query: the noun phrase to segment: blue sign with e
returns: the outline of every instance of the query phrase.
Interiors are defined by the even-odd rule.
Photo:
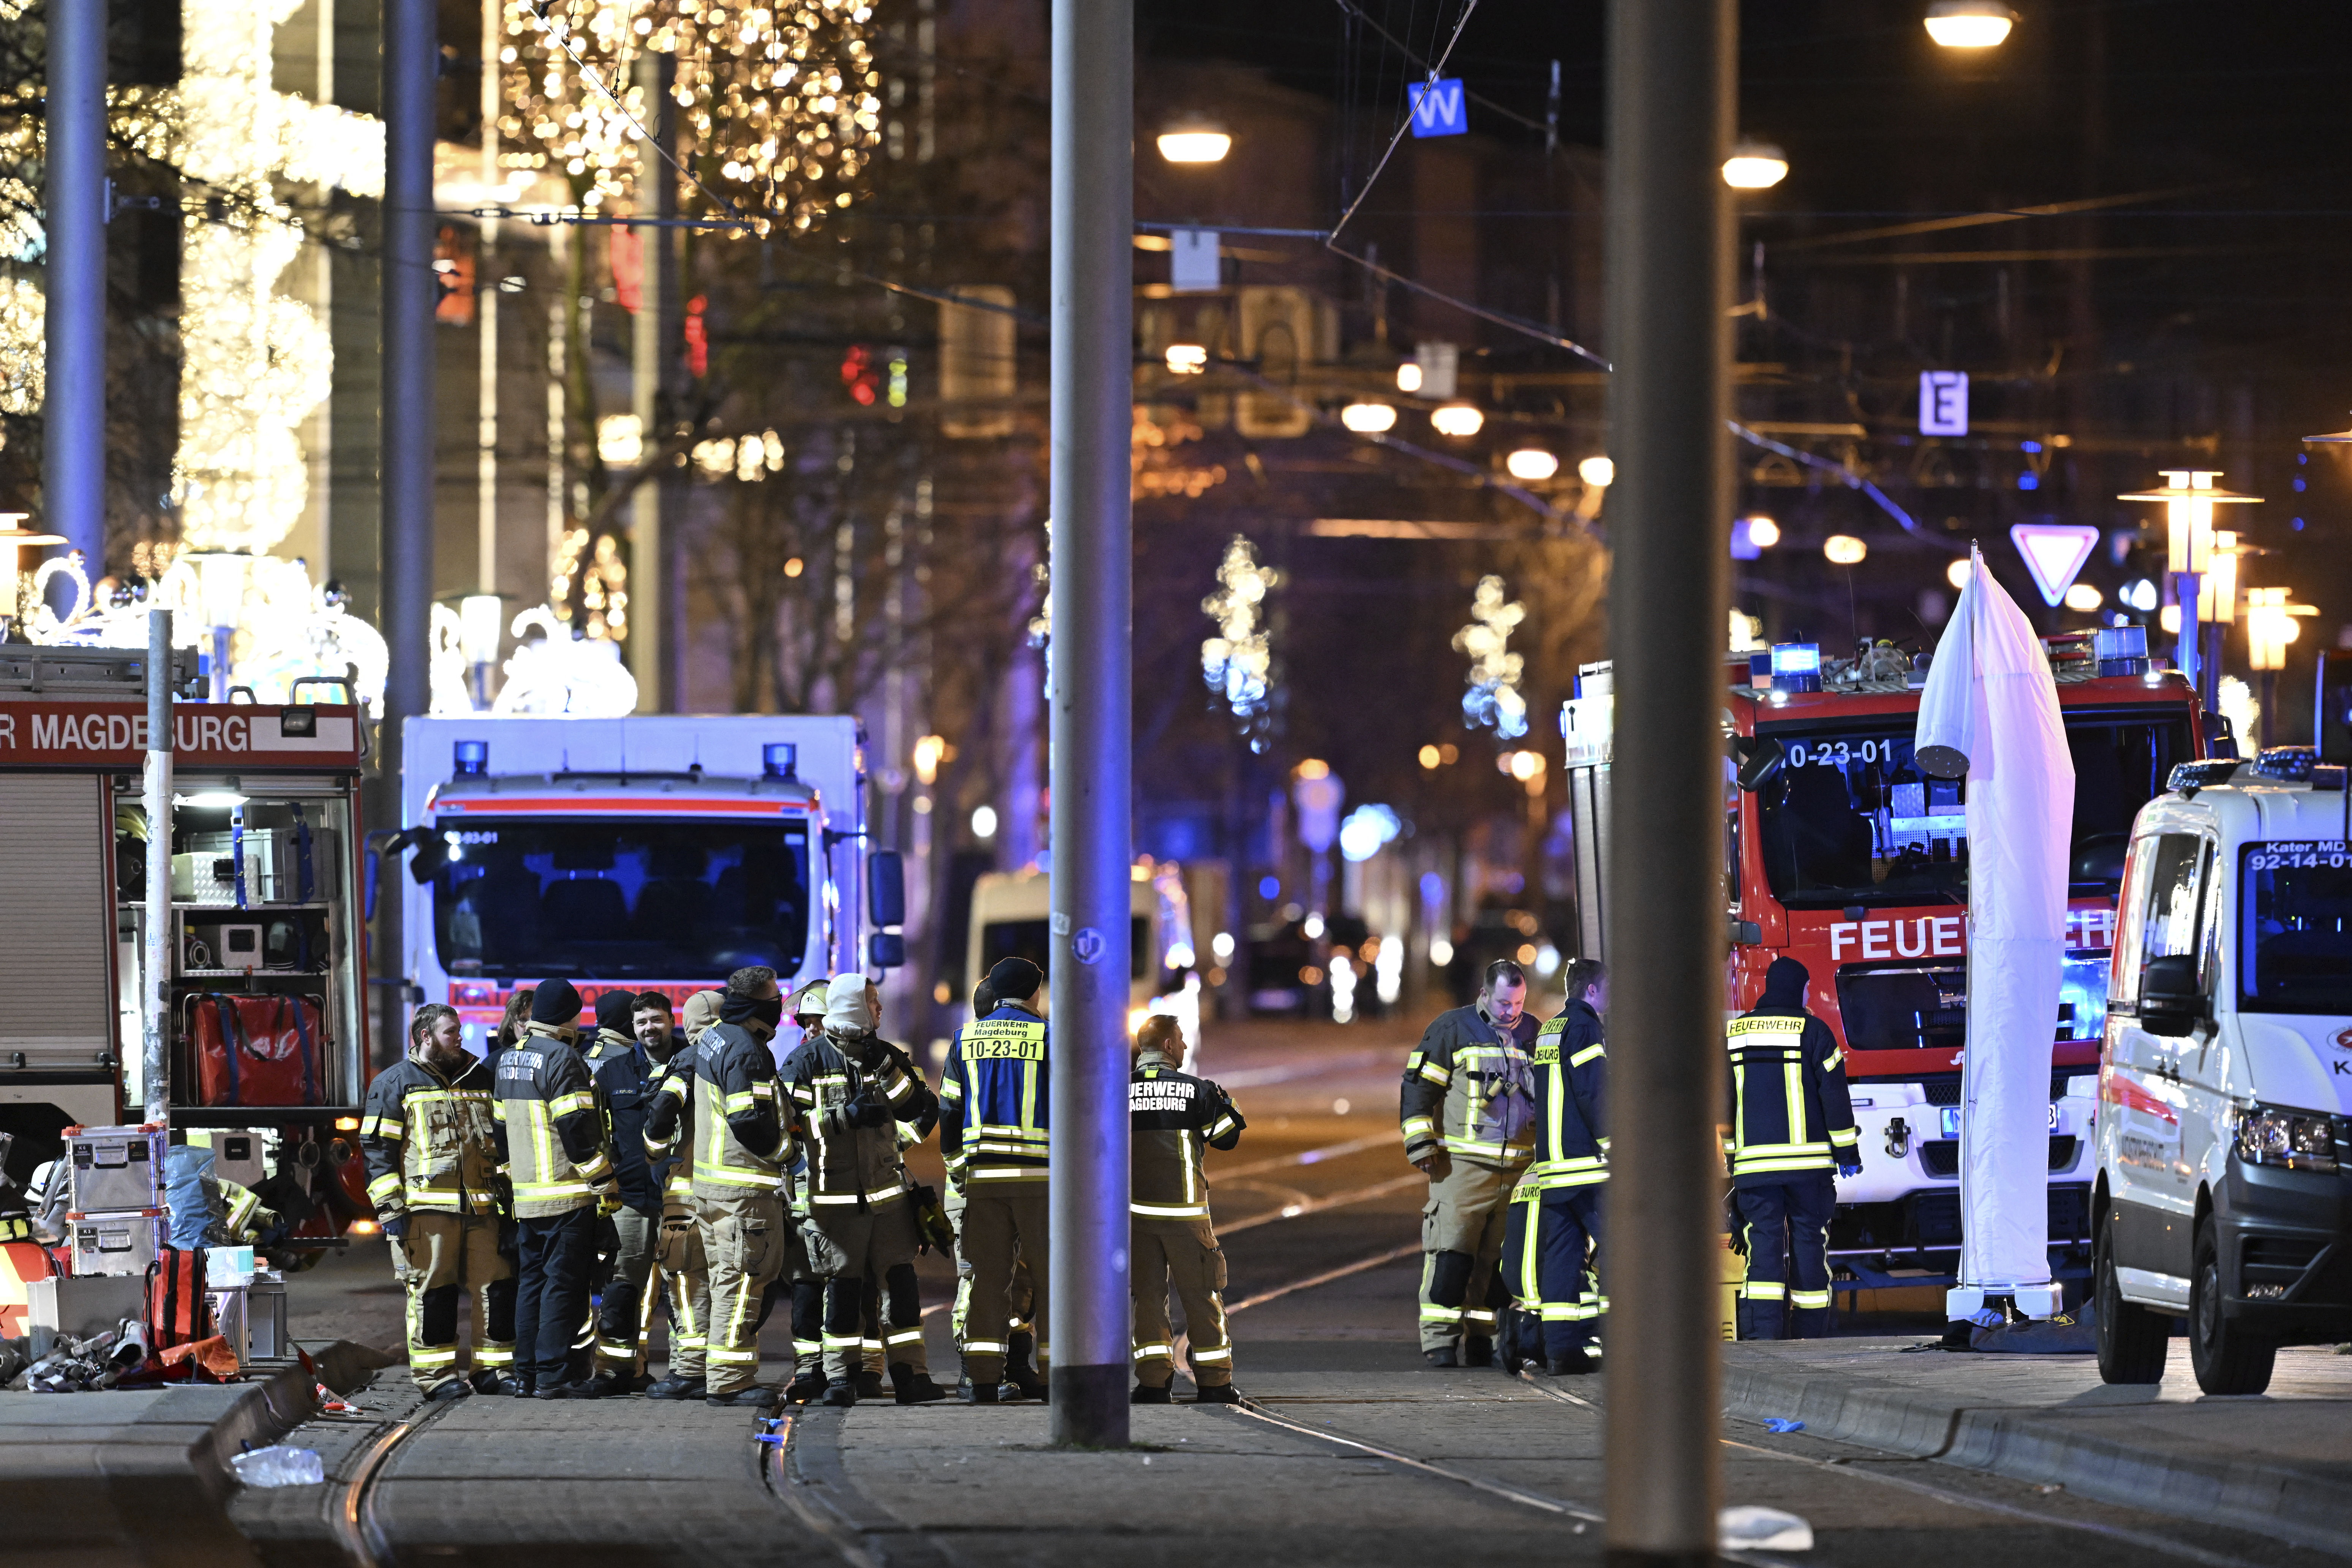
[[[1465,93],[1460,79],[1443,79],[1429,82],[1413,84],[1408,87],[1412,134],[1417,138],[1465,134],[1467,130]]]

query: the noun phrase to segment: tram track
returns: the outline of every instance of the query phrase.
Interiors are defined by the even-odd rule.
[[[395,1561],[391,1540],[374,1509],[376,1485],[392,1456],[460,1404],[459,1400],[424,1406],[395,1423],[372,1443],[345,1483],[331,1521],[338,1542],[356,1568],[392,1568]]]

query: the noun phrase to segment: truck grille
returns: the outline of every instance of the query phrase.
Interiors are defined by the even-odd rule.
[[[1923,1142],[1917,1147],[1923,1168],[1931,1176],[1945,1178],[1956,1177],[1959,1172],[1958,1141],[1939,1139]],[[2050,1137],[2048,1168],[2053,1173],[2066,1171],[2074,1163],[2080,1141],[2070,1134]]]

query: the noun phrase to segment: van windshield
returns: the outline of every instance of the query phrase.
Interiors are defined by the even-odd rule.
[[[790,979],[803,965],[809,933],[811,865],[807,823],[482,819],[470,816],[442,832],[448,857],[433,879],[436,942],[448,974],[579,979],[690,979],[721,976],[740,966],[763,964]]]
[[[1759,847],[1771,893],[1788,909],[1965,903],[1969,859],[1963,782],[1931,779],[1916,769],[1912,721],[1901,717],[1814,729],[1769,727],[1759,735],[1784,748],[1784,763],[1759,792]],[[2072,826],[2070,895],[2079,897],[2116,894],[2132,822],[2139,808],[2162,790],[2173,765],[2192,756],[2186,714],[2077,710],[2065,712],[2064,724],[2077,781]]]
[[[2328,841],[2273,842],[2247,845],[2242,851],[2242,877],[2239,1008],[2247,1012],[2335,1015],[2352,1014],[2352,845]]]

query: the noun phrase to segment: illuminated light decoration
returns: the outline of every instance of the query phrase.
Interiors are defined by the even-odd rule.
[[[1202,674],[1207,687],[1222,698],[1255,752],[1263,752],[1271,721],[1274,669],[1269,638],[1262,619],[1267,595],[1284,581],[1281,572],[1259,564],[1248,538],[1236,534],[1229,543],[1218,567],[1219,590],[1202,600],[1202,610],[1216,624],[1217,631],[1202,644]]]
[[[597,424],[597,446],[599,459],[609,467],[634,467],[641,461],[644,448],[641,417],[635,413],[615,413],[600,417]]]
[[[2069,586],[2063,594],[2063,600],[2065,609],[2081,613],[2098,611],[2104,602],[2104,595],[2095,585],[2078,582]]]
[[[1376,402],[1357,402],[1346,405],[1340,412],[1340,423],[1349,431],[1360,434],[1378,434],[1386,432],[1395,426],[1398,412],[1393,405]]]
[[[504,664],[504,681],[490,711],[500,714],[621,717],[635,710],[639,688],[612,641],[581,636],[545,606],[535,606],[516,615],[509,629],[519,644]],[[533,630],[541,634],[535,640],[521,640]]]
[[[1559,471],[1560,462],[1555,454],[1540,448],[1527,447],[1513,451],[1506,458],[1506,470],[1515,479],[1525,481],[1537,482],[1551,479]]]
[[[1376,995],[1382,1005],[1392,1005],[1400,1000],[1406,948],[1403,936],[1393,932],[1377,939],[1377,951],[1372,957]]]
[[[1369,860],[1402,832],[1402,822],[1396,811],[1384,805],[1364,803],[1350,812],[1339,827],[1338,843],[1343,856],[1349,862],[1360,863]]]
[[[971,831],[975,838],[986,840],[993,837],[999,826],[998,814],[992,806],[984,804],[974,808],[970,818]]]
[[[2133,581],[2117,592],[2118,602],[2132,610],[2144,614],[2157,610],[2159,598],[2158,591],[2153,581],[2145,578]]]
[[[1420,392],[1423,384],[1423,369],[1418,362],[1407,361],[1398,366],[1395,374],[1396,386],[1399,392],[1409,395]]]
[[[428,632],[428,671],[429,713],[434,716],[465,715],[475,711],[461,615],[445,604],[435,603],[430,607]]]
[[[1739,190],[1761,190],[1779,184],[1788,175],[1790,165],[1780,148],[1769,143],[1746,142],[1737,145],[1722,165],[1722,176],[1727,185]]]
[[[646,54],[671,55],[678,159],[714,195],[752,221],[749,232],[810,231],[865,197],[881,139],[881,79],[870,47],[872,7],[846,0],[818,0],[786,7],[728,5],[714,0],[505,0],[499,67],[501,165],[564,176],[584,210],[636,205],[642,163],[636,123],[650,123],[652,110],[635,68]],[[681,201],[698,210],[711,205],[689,182]]]
[[[0,278],[0,413],[23,416],[38,412],[45,397],[46,355],[45,338],[46,321],[45,295],[39,286],[26,278]]]
[[[1482,577],[1475,592],[1471,623],[1454,634],[1453,647],[1470,656],[1471,662],[1462,706],[1467,726],[1490,728],[1501,739],[1515,739],[1527,733],[1527,703],[1517,686],[1524,673],[1524,657],[1507,650],[1509,636],[1525,618],[1525,604],[1506,600],[1503,578],[1492,574]]]
[[[1206,346],[1186,343],[1175,343],[1169,346],[1165,352],[1164,360],[1169,373],[1178,374],[1200,374],[1205,372],[1208,357]]]
[[[1465,403],[1444,405],[1433,411],[1430,416],[1432,426],[1439,434],[1452,437],[1464,438],[1475,436],[1484,425],[1484,415],[1476,407]]]
[[[1163,160],[1179,164],[1204,164],[1221,162],[1230,151],[1233,137],[1217,122],[1192,115],[1174,122],[1157,135],[1156,145]]]
[[[1442,757],[1438,746],[1432,744],[1424,744],[1418,750],[1417,758],[1420,766],[1426,771],[1433,771],[1442,764]]]
[[[2240,544],[2238,534],[2232,531],[2216,530],[2213,534],[2209,570],[2200,582],[2199,619],[2208,624],[2232,624],[2238,619],[2238,578],[2240,557],[2252,552]]]
[[[1941,47],[1959,49],[1979,49],[1998,47],[2007,39],[2017,19],[2016,13],[1994,0],[1934,0],[1924,21],[1931,39]]]
[[[1354,997],[1357,983],[1355,965],[1350,957],[1336,952],[1330,959],[1331,1016],[1334,1024],[1346,1024],[1354,1021]],[[1335,1100],[1335,1110],[1347,1102]]]
[[[1823,541],[1822,549],[1823,557],[1832,564],[1849,566],[1860,563],[1867,556],[1867,544],[1860,539],[1851,535],[1832,534]]]
[[[1781,531],[1773,518],[1763,515],[1755,515],[1745,519],[1748,541],[1760,550],[1775,547],[1781,538]]]
[[[1596,489],[1605,489],[1613,483],[1614,475],[1613,461],[1605,455],[1592,455],[1580,459],[1578,465],[1578,476],[1583,483]]]
[[[936,784],[939,767],[953,754],[954,750],[942,736],[934,733],[920,737],[911,748],[910,759],[919,782],[927,787]]]

